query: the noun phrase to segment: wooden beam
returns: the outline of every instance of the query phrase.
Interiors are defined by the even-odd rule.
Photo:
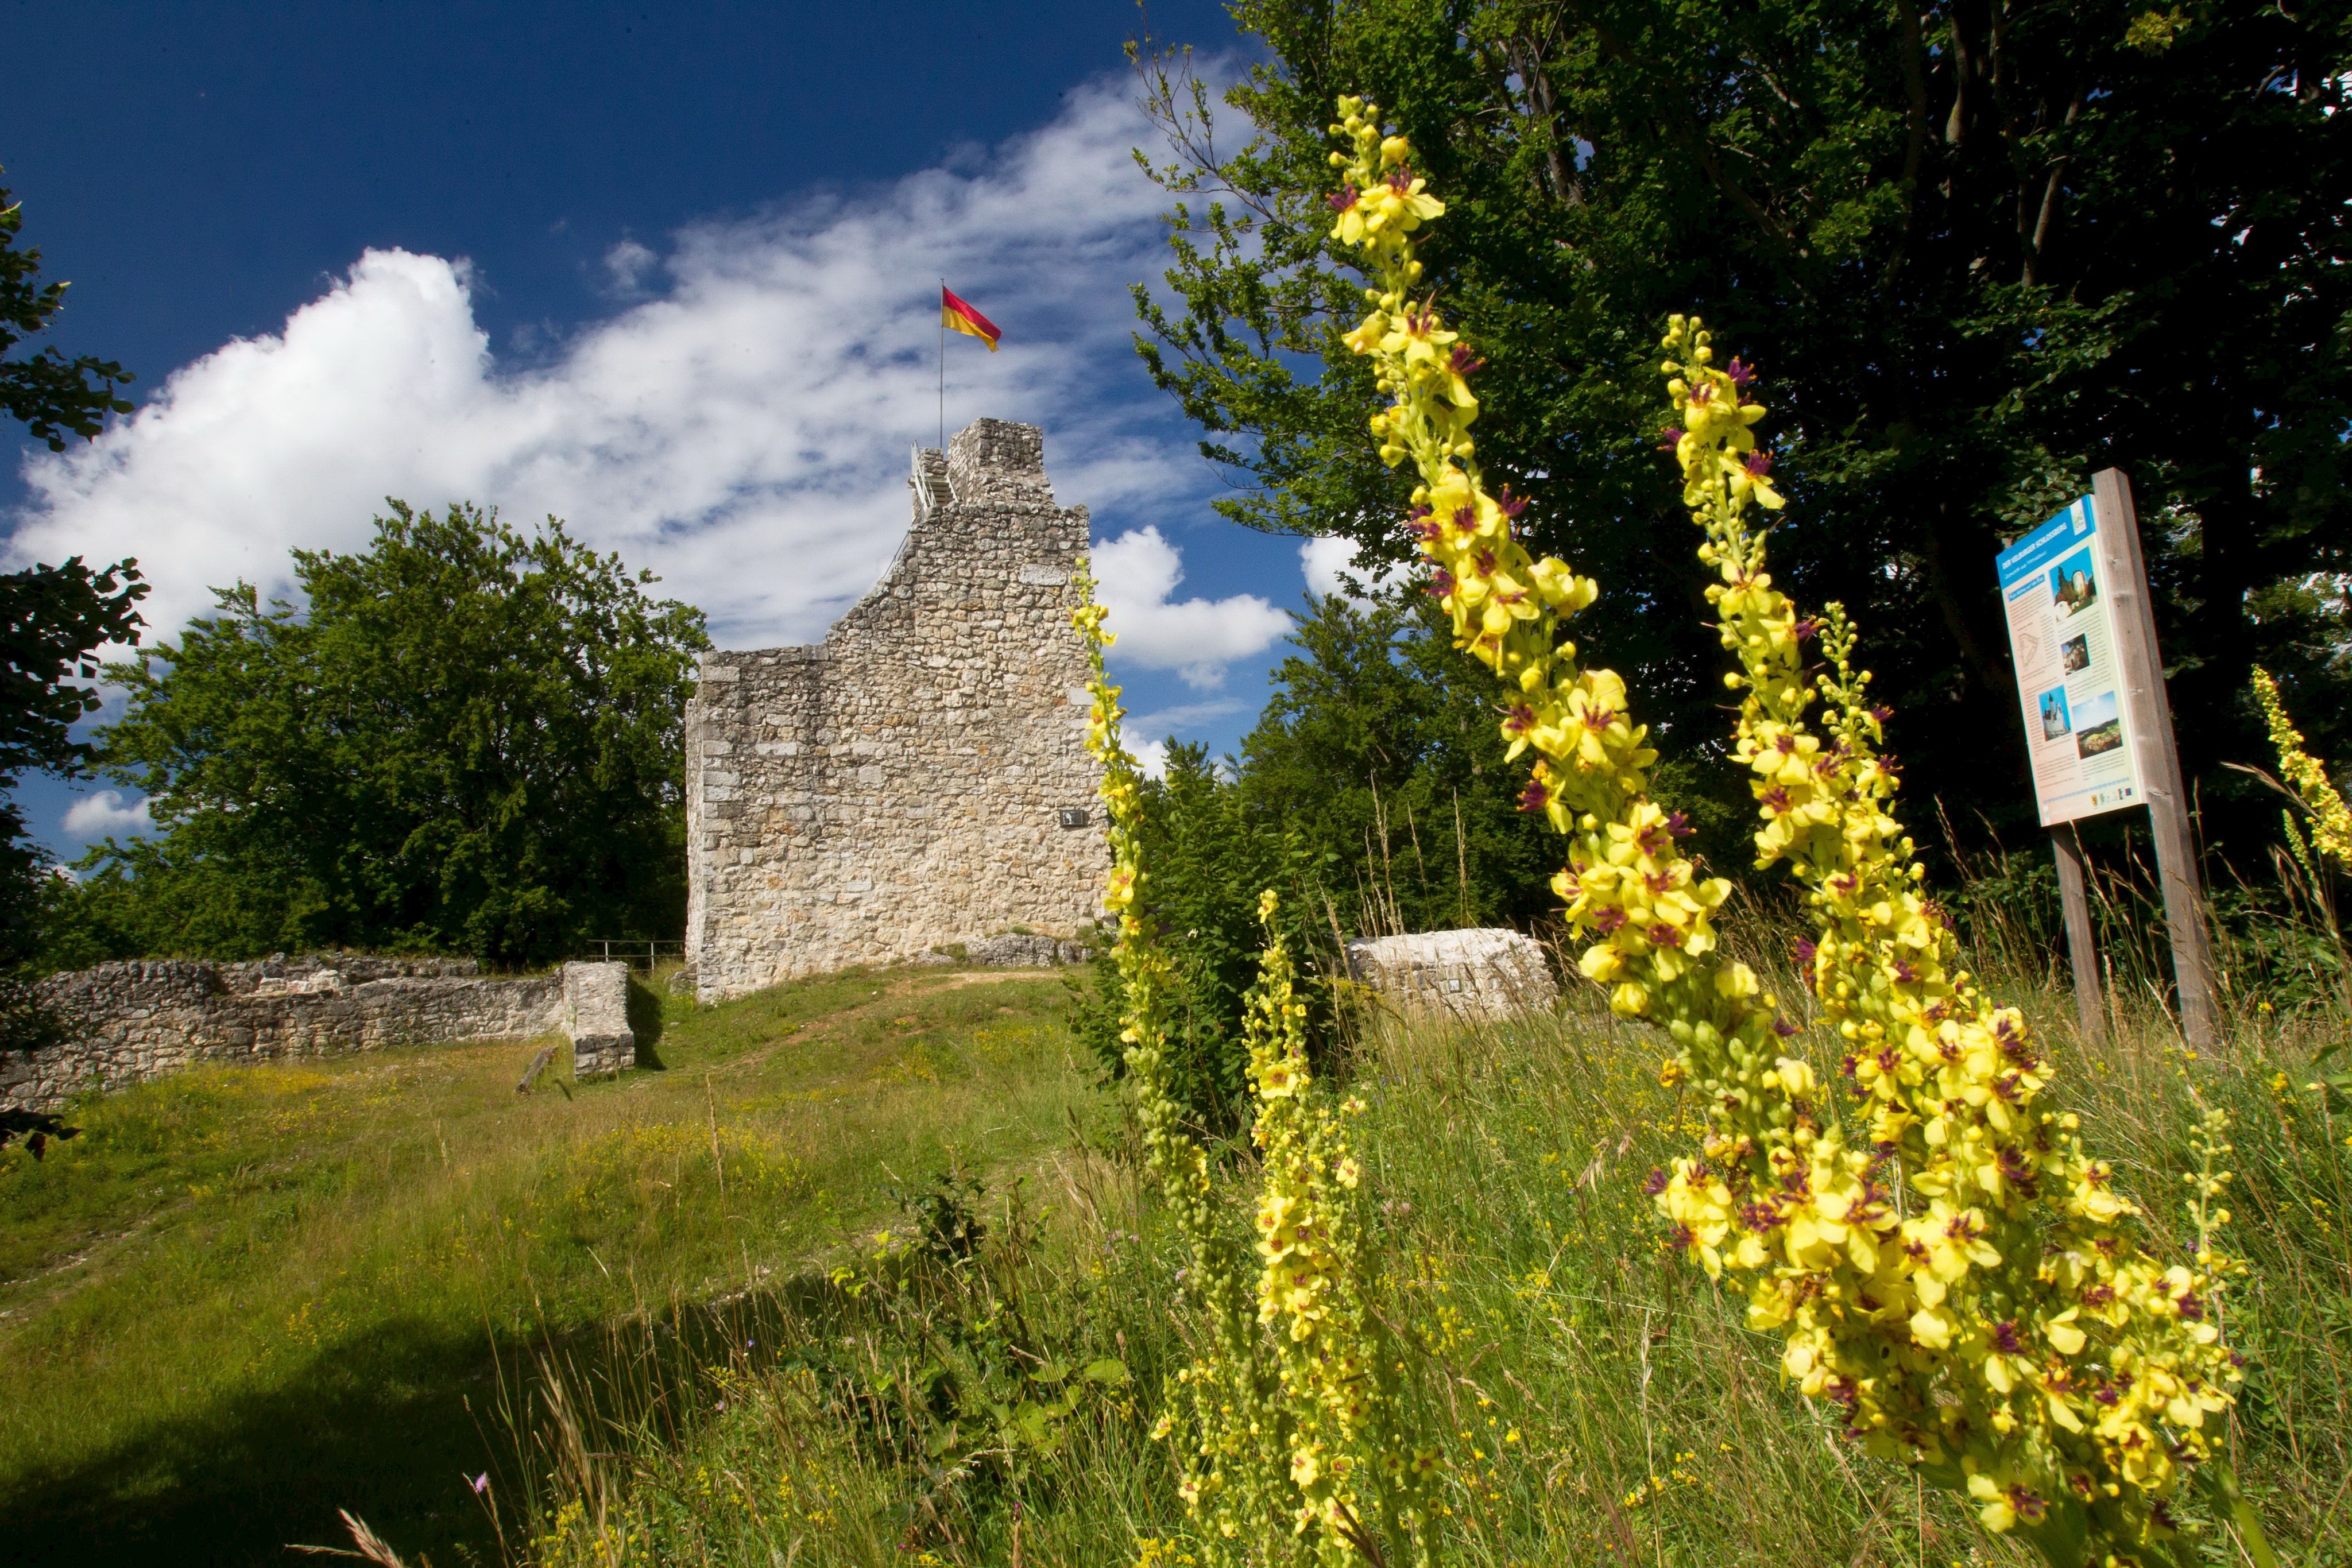
[[[2210,937],[2206,923],[2200,862],[2178,753],[2133,498],[2127,478],[2120,469],[2107,468],[2094,476],[2094,496],[2117,637],[2117,666],[2155,840],[2168,939],[2173,956],[2180,1029],[2191,1047],[2211,1049],[2220,1036]]]
[[[2088,900],[2084,862],[2074,822],[2054,825],[2050,831],[2061,893],[2064,928],[2071,964],[2077,1009],[2079,1038],[2086,1044],[2099,1044],[2105,1037],[2105,1002]]]

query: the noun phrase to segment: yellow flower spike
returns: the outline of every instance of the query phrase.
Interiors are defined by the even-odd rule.
[[[1410,1450],[1395,1423],[1393,1371],[1400,1358],[1375,1305],[1380,1288],[1373,1253],[1363,1245],[1350,1196],[1362,1176],[1342,1120],[1346,1111],[1316,1088],[1306,1049],[1307,1008],[1297,996],[1295,968],[1274,923],[1279,901],[1270,889],[1260,897],[1260,917],[1268,933],[1258,982],[1249,995],[1244,1030],[1260,1110],[1252,1134],[1261,1153],[1257,1319],[1275,1332],[1284,1406],[1293,1426],[1296,1530],[1314,1533],[1342,1561],[1354,1552],[1335,1520],[1371,1521],[1390,1540],[1411,1539],[1426,1554],[1422,1525],[1431,1511],[1426,1474],[1404,1463]]]
[[[1117,916],[1118,938],[1114,950],[1122,1002],[1119,1034],[1144,1139],[1146,1158],[1189,1250],[1186,1294],[1204,1321],[1196,1358],[1177,1373],[1186,1414],[1162,1423],[1165,1434],[1184,1430],[1186,1456],[1177,1490],[1203,1524],[1209,1563],[1246,1561],[1245,1542],[1264,1539],[1268,1522],[1289,1509],[1280,1374],[1261,1340],[1248,1281],[1248,1254],[1216,1221],[1206,1154],[1185,1128],[1184,1110],[1175,1095],[1165,1054],[1171,963],[1158,945],[1156,923],[1139,917],[1135,905],[1150,877],[1142,862],[1138,815],[1142,775],[1123,744],[1118,688],[1108,684],[1102,657],[1111,640],[1087,564],[1082,560],[1073,583],[1083,602],[1071,620],[1088,648],[1093,703],[1086,744],[1104,768],[1100,794],[1107,809],[1112,866],[1107,877],[1104,904]]]
[[[2121,1227],[2135,1211],[2110,1189],[2111,1172],[2082,1153],[2073,1120],[2036,1109],[2053,1070],[2016,1010],[1993,1007],[1960,968],[1949,921],[1919,890],[1924,872],[1891,810],[1899,778],[1879,751],[1885,713],[1867,701],[1868,674],[1852,666],[1855,635],[1838,605],[1802,617],[1766,571],[1765,532],[1748,517],[1780,504],[1752,429],[1765,412],[1739,360],[1718,371],[1697,321],[1676,317],[1665,340],[1667,392],[1679,421],[1672,445],[1713,585],[1722,645],[1739,661],[1727,685],[1744,692],[1733,746],[1758,802],[1757,863],[1786,862],[1803,884],[1818,928],[1800,967],[1846,1049],[1843,1074],[1866,1110],[1871,1148],[1851,1148],[1808,1070],[1785,1059],[1765,1076],[1759,1173],[1782,1188],[1755,1217],[1782,1238],[1780,1268],[1769,1278],[1735,1250],[1728,1266],[1755,1273],[1750,1323],[1790,1335],[1784,1364],[1809,1396],[1834,1399],[1855,1435],[1898,1433],[1931,1463],[1943,1449],[1934,1432],[1971,1432],[1967,1487],[1989,1529],[2038,1528],[2056,1511],[2116,1559],[2129,1561],[2195,1467],[2212,1458],[2203,1416],[2227,1408],[2239,1371],[2212,1319],[2231,1265],[2210,1248],[2226,1129],[2200,1132],[2196,1267],[2156,1268]],[[1800,1200],[1784,1195],[1793,1152],[1823,1120]],[[1672,1223],[1691,1225],[1669,1182],[1658,1201]],[[1870,1301],[1868,1312],[1822,1312],[1822,1306]]]
[[[1802,618],[1764,570],[1762,538],[1745,519],[1784,505],[1755,431],[1767,413],[1740,360],[1721,367],[1700,323],[1677,316],[1662,345],[1675,422],[1664,441],[1682,471],[1724,644],[1740,662],[1726,684],[1743,694],[1736,749],[1759,802],[1758,863],[1789,862],[1805,883],[1820,932],[1801,967],[1846,1054],[1842,1075],[1867,1109],[1868,1140],[1843,1132],[1834,1094],[1781,1041],[1797,1031],[1747,974],[1716,956],[1712,921],[1726,884],[1695,879],[1678,843],[1684,826],[1645,798],[1652,753],[1616,675],[1580,669],[1560,626],[1598,591],[1559,562],[1529,560],[1511,526],[1520,503],[1486,490],[1457,416],[1477,359],[1415,292],[1415,220],[1357,224],[1380,319],[1349,335],[1391,401],[1378,426],[1384,463],[1411,464],[1418,481],[1407,518],[1460,647],[1507,683],[1501,721],[1512,755],[1534,754],[1523,804],[1574,837],[1554,887],[1583,949],[1579,965],[1622,1012],[1665,1026],[1708,1120],[1705,1161],[1678,1160],[1651,1185],[1675,1246],[1714,1276],[1728,1270],[1749,1280],[1751,1324],[1786,1335],[1784,1364],[1807,1395],[1836,1404],[1846,1430],[1881,1453],[1948,1467],[1957,1452],[1975,1454],[1986,1522],[2038,1529],[2053,1510],[2098,1508],[2084,1525],[2126,1559],[2186,1473],[2211,1457],[2202,1416],[2225,1408],[2238,1374],[2210,1319],[2227,1272],[2202,1240],[2223,1211],[2200,1197],[2199,1262],[2177,1291],[2117,1228],[2133,1217],[2074,1133],[2034,1109],[2051,1069],[2015,1014],[1990,1008],[1964,971],[1942,911],[1918,893],[1914,849],[1888,808],[1899,787],[1842,611]],[[1370,106],[1342,106],[1357,150],[1335,210],[1361,209],[1387,156]],[[2090,1375],[2055,1374],[2032,1341],[2067,1355],[2074,1334]],[[2076,1263],[2045,1269],[2044,1232]],[[1829,673],[1808,671],[1815,639]]]
[[[2304,738],[2287,716],[2277,683],[2263,668],[2254,667],[2252,678],[2285,779],[2310,814],[2310,841],[2313,848],[2347,872],[2352,872],[2352,811],[2319,762],[2304,751]]]

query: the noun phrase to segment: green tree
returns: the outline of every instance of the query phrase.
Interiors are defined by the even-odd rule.
[[[1508,759],[1497,726],[1492,678],[1452,648],[1447,622],[1424,599],[1363,605],[1336,596],[1316,599],[1293,633],[1294,652],[1273,671],[1273,695],[1242,747],[1236,788],[1245,809],[1283,821],[1321,876],[1339,919],[1350,933],[1502,925],[1530,929],[1558,904],[1549,886],[1559,850],[1543,820],[1518,809],[1524,767]],[[1659,779],[1660,798],[1675,801],[1698,831],[1697,848],[1742,864],[1745,803],[1713,800],[1685,769],[1669,766]]]
[[[1139,812],[1149,878],[1140,894],[1139,913],[1155,924],[1171,956],[1174,974],[1167,1048],[1169,1079],[1200,1132],[1217,1138],[1235,1132],[1247,1102],[1244,995],[1256,979],[1265,935],[1257,915],[1260,893],[1271,887],[1284,895],[1279,922],[1294,953],[1316,954],[1303,988],[1318,1048],[1328,1042],[1329,991],[1321,982],[1331,960],[1328,937],[1318,941],[1322,863],[1308,852],[1286,813],[1249,794],[1200,744],[1168,740],[1164,774],[1143,789]],[[1097,967],[1095,992],[1081,1003],[1076,1029],[1114,1079],[1126,1073],[1118,1019],[1122,1000],[1115,964],[1107,953]]]
[[[2291,698],[2331,753],[2352,740],[2345,586],[2352,558],[2345,488],[2352,119],[2339,114],[2352,49],[2347,5],[1929,0],[1234,0],[1233,15],[1269,57],[1224,96],[1252,136],[1236,150],[1177,57],[1141,55],[1148,94],[1175,152],[1154,171],[1174,195],[1168,294],[1137,291],[1146,365],[1206,433],[1203,450],[1244,481],[1225,513],[1254,528],[1350,537],[1375,560],[1405,559],[1402,482],[1365,459],[1370,369],[1338,340],[1361,313],[1360,281],[1328,248],[1328,120],[1338,93],[1369,93],[1412,139],[1450,214],[1425,250],[1429,277],[1482,355],[1480,461],[1530,498],[1529,541],[1601,578],[1607,593],[1577,635],[1636,685],[1662,750],[1696,767],[1719,758],[1722,662],[1660,434],[1654,340],[1667,311],[1696,309],[1771,382],[1769,437],[1793,505],[1775,560],[1806,602],[1843,599],[1860,622],[1907,762],[1959,821],[2020,821],[2032,797],[1991,563],[2004,533],[2042,519],[2110,464],[2132,476],[2151,549],[2156,599],[2185,756],[2210,809],[2245,791],[2215,764],[2261,755],[2245,684],[2253,658],[2293,673]]]
[[[305,608],[261,601],[249,584],[218,591],[218,612],[108,674],[130,691],[125,716],[98,737],[109,774],[148,793],[160,834],[93,851],[71,931],[87,947],[237,957],[317,945],[468,953],[488,963],[525,964],[570,956],[584,937],[669,936],[683,928],[682,714],[696,651],[708,646],[699,611],[646,592],[654,577],[580,545],[555,521],[528,536],[467,505],[436,517],[393,501],[365,553],[294,552]]]
[[[68,360],[52,346],[21,359],[0,359],[0,406],[54,451],[62,451],[68,434],[92,439],[100,432],[109,413],[131,413],[132,404],[116,395],[115,388],[135,379],[118,363],[85,355]],[[63,306],[68,281],[38,282],[40,250],[16,248],[22,223],[21,206],[5,188],[0,188],[0,356],[24,340],[44,331]]]
[[[101,705],[96,691],[73,680],[96,676],[95,653],[107,644],[135,643],[142,622],[134,606],[148,590],[131,560],[94,570],[77,556],[58,566],[38,563],[0,576],[0,795],[11,797],[0,805],[0,1049],[21,1047],[47,1038],[47,1023],[25,987],[25,971],[41,946],[45,908],[56,902],[53,862],[29,838],[13,791],[25,771],[75,775],[89,761],[89,747],[73,737],[72,727]],[[131,410],[113,390],[132,378],[120,365],[85,356],[68,361],[51,348],[21,359],[0,359],[0,406],[54,450],[62,450],[67,434],[94,438],[108,413]],[[46,329],[62,307],[66,282],[38,283],[40,251],[17,248],[22,206],[0,188],[0,356]]]
[[[1343,924],[1350,933],[1535,922],[1552,900],[1546,887],[1554,856],[1540,824],[1518,811],[1493,711],[1490,682],[1452,649],[1436,619],[1418,605],[1357,606],[1338,596],[1317,599],[1292,635],[1297,650],[1273,671],[1274,694],[1242,748],[1238,791],[1252,806],[1286,821],[1317,862],[1328,867],[1328,889]]]

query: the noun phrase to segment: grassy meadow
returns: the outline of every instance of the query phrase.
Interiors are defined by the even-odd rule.
[[[499,1557],[492,1521],[465,1479],[488,1472],[501,1495],[513,1477],[513,1427],[503,1412],[542,1354],[623,1319],[646,1320],[797,1274],[894,1211],[897,1193],[950,1167],[998,1174],[1029,1168],[1067,1143],[1073,1115],[1100,1116],[1100,1103],[1063,1026],[1066,987],[1046,976],[921,971],[835,977],[708,1009],[674,1000],[649,1056],[662,1065],[610,1082],[513,1090],[535,1047],[517,1043],[403,1050],[305,1064],[199,1070],[83,1104],[66,1119],[81,1131],[35,1163],[18,1145],[0,1155],[0,1560],[11,1563],[274,1563],[287,1542],[342,1543],[338,1506],[443,1564]]]
[[[1192,1558],[1168,1452],[1150,1437],[1189,1321],[1179,1253],[1113,1100],[1065,1028],[1070,992],[1054,977],[929,972],[844,975],[706,1009],[671,1003],[655,1071],[517,1099],[525,1046],[438,1048],[308,1066],[196,1072],[83,1107],[80,1135],[37,1166],[10,1156],[0,1344],[14,1397],[0,1446],[0,1533],[9,1562],[269,1562],[285,1542],[347,1545],[333,1510],[350,1507],[414,1564],[1181,1564]],[[1469,1030],[1372,1023],[1349,1063],[1417,1427],[1443,1449],[1452,1558],[1476,1565],[1595,1563],[1950,1568],[2030,1561],[1955,1502],[1855,1452],[1780,1382],[1773,1343],[1743,1329],[1739,1304],[1659,1250],[1641,1178],[1696,1131],[1690,1104],[1657,1083],[1657,1042],[1572,998],[1558,1016]],[[2077,1045],[2063,994],[2019,992],[2059,1051],[2058,1089],[2170,1241],[2187,1153],[2186,1070],[2237,1116],[2234,1241],[2253,1262],[2229,1328],[2253,1362],[2234,1424],[2239,1470],[2290,1563],[2352,1563],[2352,1123],[2299,1087],[2345,1022],[2339,1009],[2250,1012],[2219,1060],[2190,1061],[2159,1014],[2119,1010],[2110,1044]],[[2208,1560],[2244,1560],[2218,1531]]]
[[[1443,1446],[1451,1558],[1488,1568],[1584,1563],[1921,1568],[2039,1563],[2021,1546],[1986,1535],[1969,1510],[1838,1439],[1833,1421],[1782,1386],[1774,1343],[1745,1331],[1741,1304],[1659,1249],[1642,1176],[1696,1133],[1690,1103],[1657,1084],[1657,1043],[1593,1011],[1472,1030],[1376,1028],[1354,1061],[1360,1147],[1380,1202],[1395,1318],[1412,1351],[1409,1396],[1421,1437]],[[986,1235],[952,1245],[897,1233],[814,1274],[709,1313],[719,1360],[698,1360],[633,1327],[579,1365],[555,1362],[530,1400],[530,1495],[507,1529],[517,1558],[554,1564],[1186,1563],[1193,1561],[1167,1450],[1150,1437],[1164,1381],[1184,1357],[1182,1257],[1120,1145],[1070,1144],[1018,1198],[982,1194],[968,1207]],[[2229,1327],[2254,1363],[2235,1421],[2237,1468],[2289,1563],[2352,1563],[2344,1494],[2352,1484],[2352,1124],[2297,1089],[2341,1014],[2261,1015],[2221,1061],[2192,1061],[2160,1018],[2120,1014],[2113,1044],[2076,1047],[2056,998],[2023,994],[2062,1060],[2063,1092],[2171,1243],[2190,1120],[2184,1069],[2237,1116],[2236,1243],[2253,1263]],[[2214,1532],[2208,1561],[2244,1562],[2231,1536]]]

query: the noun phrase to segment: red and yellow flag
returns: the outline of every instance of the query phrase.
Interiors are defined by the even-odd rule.
[[[982,340],[992,353],[998,347],[1002,330],[972,307],[941,286],[941,324],[943,328]]]

